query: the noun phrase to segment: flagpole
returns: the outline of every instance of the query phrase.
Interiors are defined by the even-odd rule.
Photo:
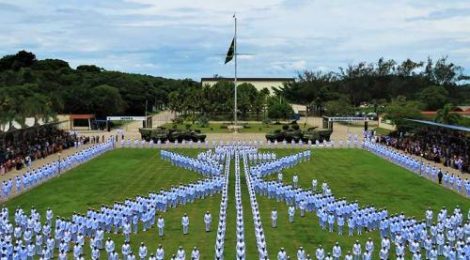
[[[237,19],[235,13],[234,15],[235,26],[234,43],[234,56],[235,60],[234,62],[235,66],[234,71],[234,124],[235,134],[238,130],[237,125]]]

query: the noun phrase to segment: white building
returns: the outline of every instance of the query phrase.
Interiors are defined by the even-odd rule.
[[[271,95],[274,94],[273,88],[277,88],[282,87],[284,83],[287,83],[295,81],[295,78],[237,78],[237,85],[245,83],[249,83],[253,85],[259,91],[265,88],[269,89]],[[211,86],[215,84],[219,81],[234,81],[234,78],[212,77],[214,78],[201,78],[201,83],[204,87],[204,85],[209,85]]]

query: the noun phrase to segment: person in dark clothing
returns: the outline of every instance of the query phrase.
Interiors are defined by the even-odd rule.
[[[439,170],[438,176],[438,180],[439,184],[443,184],[442,183],[443,174],[441,170]]]

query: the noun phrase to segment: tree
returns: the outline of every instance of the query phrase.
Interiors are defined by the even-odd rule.
[[[0,71],[7,70],[13,70],[17,71],[21,68],[26,67],[31,67],[36,61],[36,57],[33,53],[22,50],[23,51],[20,51],[14,55],[7,55],[0,59]]]
[[[421,118],[421,110],[422,104],[416,101],[408,101],[404,96],[399,96],[391,101],[386,107],[385,114],[384,118],[392,121],[396,126],[399,131],[409,129],[412,123],[405,119],[417,119]]]
[[[103,69],[95,65],[80,65],[75,69],[78,71],[82,72],[95,73],[99,73],[103,71]]]
[[[419,100],[425,105],[425,109],[428,110],[436,110],[441,107],[448,102],[448,92],[444,87],[440,86],[431,86],[422,90],[419,94]]]
[[[325,113],[329,116],[350,116],[353,112],[353,108],[349,102],[345,99],[338,99],[340,100],[335,100],[329,101],[325,103]]]
[[[450,104],[447,104],[442,108],[438,110],[436,116],[435,121],[440,123],[447,124],[458,124],[461,118],[462,117],[458,114],[453,112],[455,108],[455,106],[454,105],[449,103]]]
[[[174,91],[170,93],[169,94],[169,106],[170,110],[174,112],[176,116],[176,113],[181,111],[181,108],[182,104],[181,99],[178,92]]]
[[[292,116],[294,112],[291,105],[285,102],[279,102],[273,101],[275,102],[268,102],[270,103],[268,107],[268,117],[275,120],[290,119]],[[273,99],[278,99],[274,97],[273,97]]]
[[[32,68],[35,70],[52,71],[63,69],[70,69],[70,68],[69,64],[65,61],[57,59],[47,59],[43,60],[40,60],[36,62]]]
[[[126,104],[123,100],[117,88],[107,85],[101,85],[92,89],[93,96],[92,103],[94,109],[97,116],[101,116],[114,115],[119,114],[125,110]]]

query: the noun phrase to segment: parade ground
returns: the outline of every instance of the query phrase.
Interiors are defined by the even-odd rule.
[[[155,148],[120,148],[105,153],[71,170],[9,200],[2,205],[9,208],[12,212],[18,207],[28,210],[33,206],[43,215],[49,206],[57,217],[69,219],[74,212],[85,214],[89,208],[95,209],[141,195],[145,198],[150,193],[157,193],[178,185],[192,183],[205,178],[198,173],[175,166],[160,158],[160,150]],[[377,209],[387,208],[390,215],[402,213],[419,221],[424,219],[424,213],[429,207],[436,212],[444,206],[451,212],[458,205],[465,214],[470,207],[470,201],[460,194],[398,166],[365,150],[357,148],[311,149],[312,153],[311,159],[283,171],[283,182],[290,185],[294,175],[298,175],[300,188],[311,189],[311,179],[317,179],[320,187],[323,182],[327,183],[337,199],[345,198],[348,202],[358,201],[360,207],[373,206]],[[293,223],[288,222],[288,208],[284,202],[280,202],[258,195],[257,199],[267,243],[267,249],[270,259],[275,259],[280,248],[284,246],[289,256],[294,256],[301,245],[309,255],[314,256],[316,248],[321,244],[328,253],[337,241],[343,249],[343,255],[350,250],[357,239],[363,245],[370,236],[376,243],[373,259],[378,259],[380,240],[378,231],[365,232],[361,235],[348,236],[346,224],[342,236],[338,235],[336,229],[332,233],[321,229],[315,212],[307,213],[303,219],[297,211]],[[187,253],[196,245],[201,253],[201,259],[214,259],[214,250],[221,197],[219,193],[212,196],[172,208],[161,214],[166,222],[164,238],[160,238],[155,226],[145,232],[140,227],[138,234],[131,236],[132,251],[137,253],[140,242],[144,242],[150,253],[154,253],[160,243],[165,248],[166,256],[170,256],[176,252],[179,246],[183,246]],[[234,193],[235,189],[234,165],[232,160],[229,177],[227,215],[225,242],[225,259],[234,259],[236,255],[235,245],[237,241],[235,226],[236,217]],[[246,251],[246,259],[258,259],[253,219],[245,173],[241,171],[241,194],[243,210]],[[287,149],[263,150],[259,152],[274,152],[280,158],[306,149]],[[181,218],[185,212],[189,215],[190,222],[189,235],[182,235]],[[211,232],[205,232],[203,218],[206,211],[210,212],[213,218]],[[204,150],[179,148],[172,150],[193,157]],[[122,234],[111,234],[110,236],[116,243],[116,251],[120,250],[123,240]],[[274,208],[278,213],[277,227],[272,229],[270,215]],[[88,246],[84,248],[85,255],[91,254]],[[277,175],[271,175],[267,180],[277,180]]]

